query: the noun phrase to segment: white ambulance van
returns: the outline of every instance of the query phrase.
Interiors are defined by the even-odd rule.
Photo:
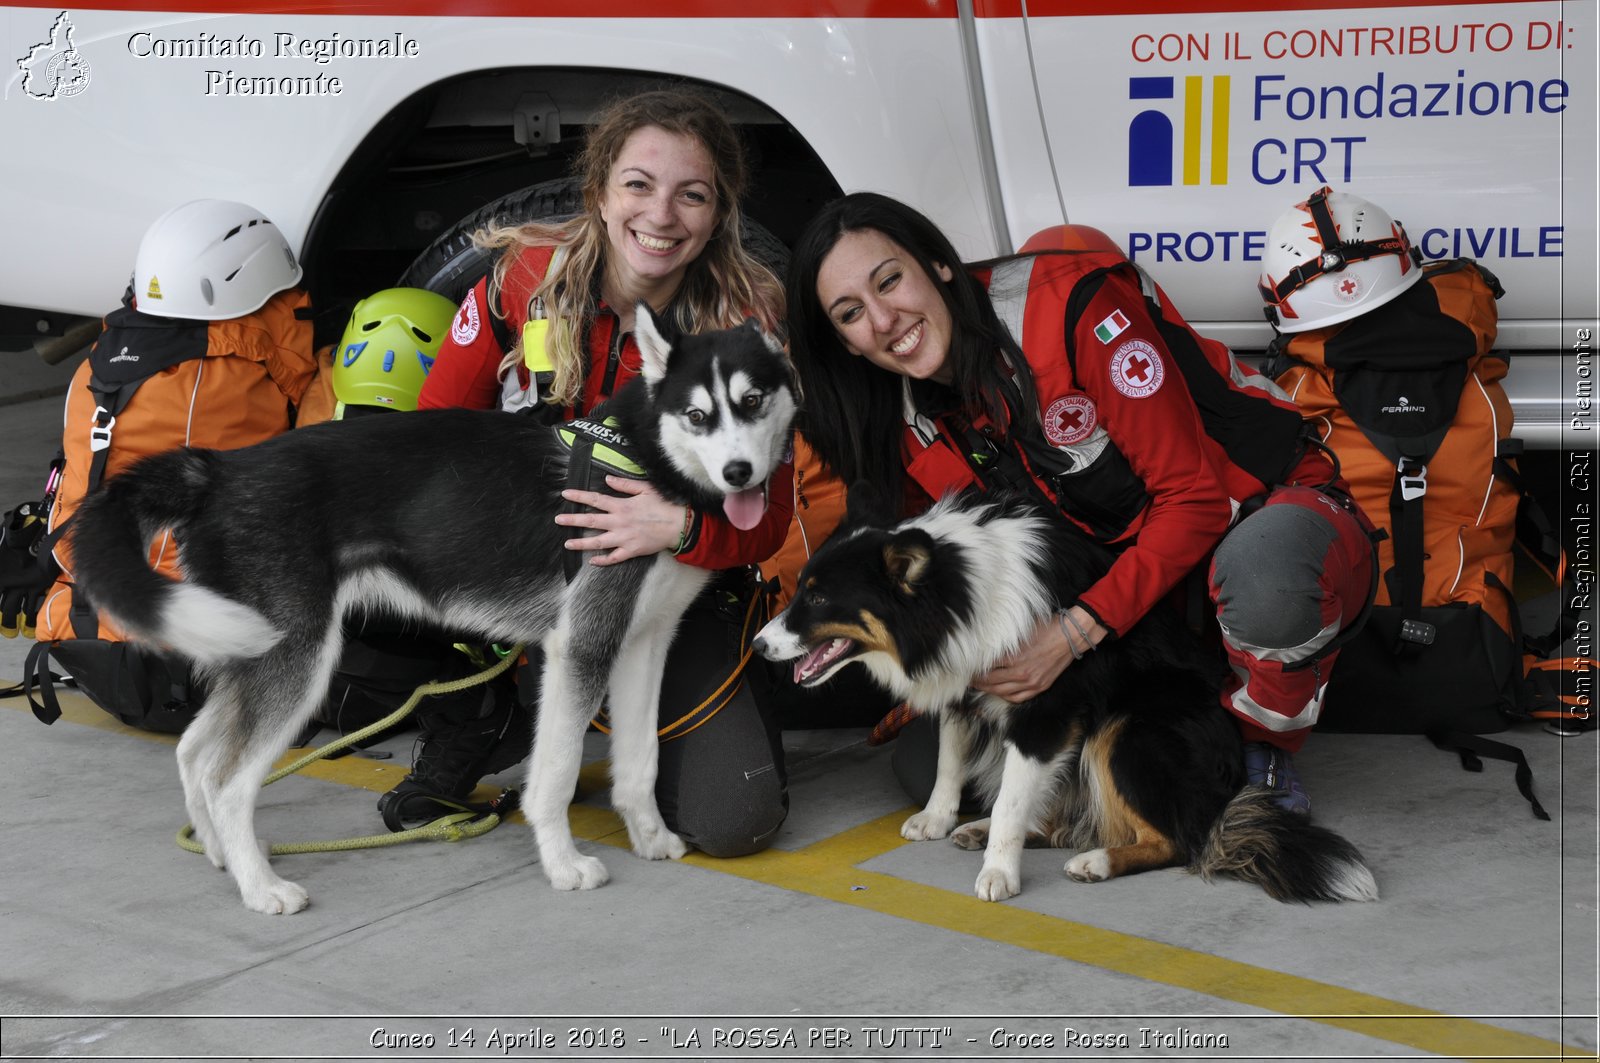
[[[0,8],[0,53],[8,62],[0,108],[5,197],[0,202],[0,348],[58,334],[117,305],[143,228],[172,205],[197,197],[237,198],[265,210],[299,248],[318,299],[354,297],[393,283],[425,247],[489,201],[566,173],[586,123],[605,100],[667,78],[716,89],[758,156],[750,215],[781,241],[791,239],[813,209],[842,190],[876,189],[907,200],[941,223],[972,259],[1011,251],[1037,230],[1069,220],[1099,226],[1149,269],[1198,328],[1248,354],[1271,340],[1255,287],[1269,224],[1322,183],[1372,199],[1402,221],[1427,258],[1476,257],[1503,281],[1501,345],[1510,350],[1518,432],[1536,448],[1590,448],[1596,435],[1591,347],[1596,327],[1596,4],[1555,0],[1400,5],[1388,0],[1293,4],[1285,0],[1131,0],[768,0],[171,0],[154,10],[128,0],[97,0],[68,8],[29,2]]]

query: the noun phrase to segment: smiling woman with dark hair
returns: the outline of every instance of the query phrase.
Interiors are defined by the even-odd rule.
[[[1234,675],[1222,697],[1243,730],[1250,781],[1273,787],[1285,807],[1309,812],[1309,801],[1290,762],[1319,714],[1327,672],[1371,597],[1373,564],[1368,528],[1325,453],[1309,445],[1299,413],[1267,380],[1245,375],[1225,346],[1195,334],[1152,282],[1095,231],[1066,230],[1050,249],[963,267],[948,239],[921,213],[886,196],[860,192],[830,203],[814,218],[796,246],[788,279],[791,347],[806,396],[803,430],[824,461],[847,482],[866,478],[915,507],[957,490],[1007,488],[1031,491],[1062,517],[1118,551],[1110,572],[1034,631],[1012,655],[973,682],[977,689],[1017,703],[1033,698],[1099,643],[1126,630],[1192,576],[1205,577]],[[913,792],[933,773],[899,768]]]

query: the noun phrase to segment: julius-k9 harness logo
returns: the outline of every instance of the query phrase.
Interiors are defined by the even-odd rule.
[[[26,96],[33,99],[52,101],[80,94],[89,86],[90,68],[88,62],[77,49],[73,39],[74,27],[68,12],[62,11],[55,18],[46,38],[32,45],[15,63],[22,73],[21,88]]]

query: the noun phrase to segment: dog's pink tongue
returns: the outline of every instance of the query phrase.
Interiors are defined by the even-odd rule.
[[[766,510],[765,488],[758,486],[725,496],[724,501],[724,511],[730,522],[739,530],[750,530],[759,524]]]
[[[796,662],[793,668],[793,681],[798,684],[818,672],[829,657],[837,648],[838,640],[830,640],[807,653],[802,659]]]

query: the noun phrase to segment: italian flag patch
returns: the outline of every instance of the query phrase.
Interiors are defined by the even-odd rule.
[[[1102,344],[1108,344],[1128,328],[1130,323],[1119,308],[1097,325],[1094,330],[1095,334]]]

